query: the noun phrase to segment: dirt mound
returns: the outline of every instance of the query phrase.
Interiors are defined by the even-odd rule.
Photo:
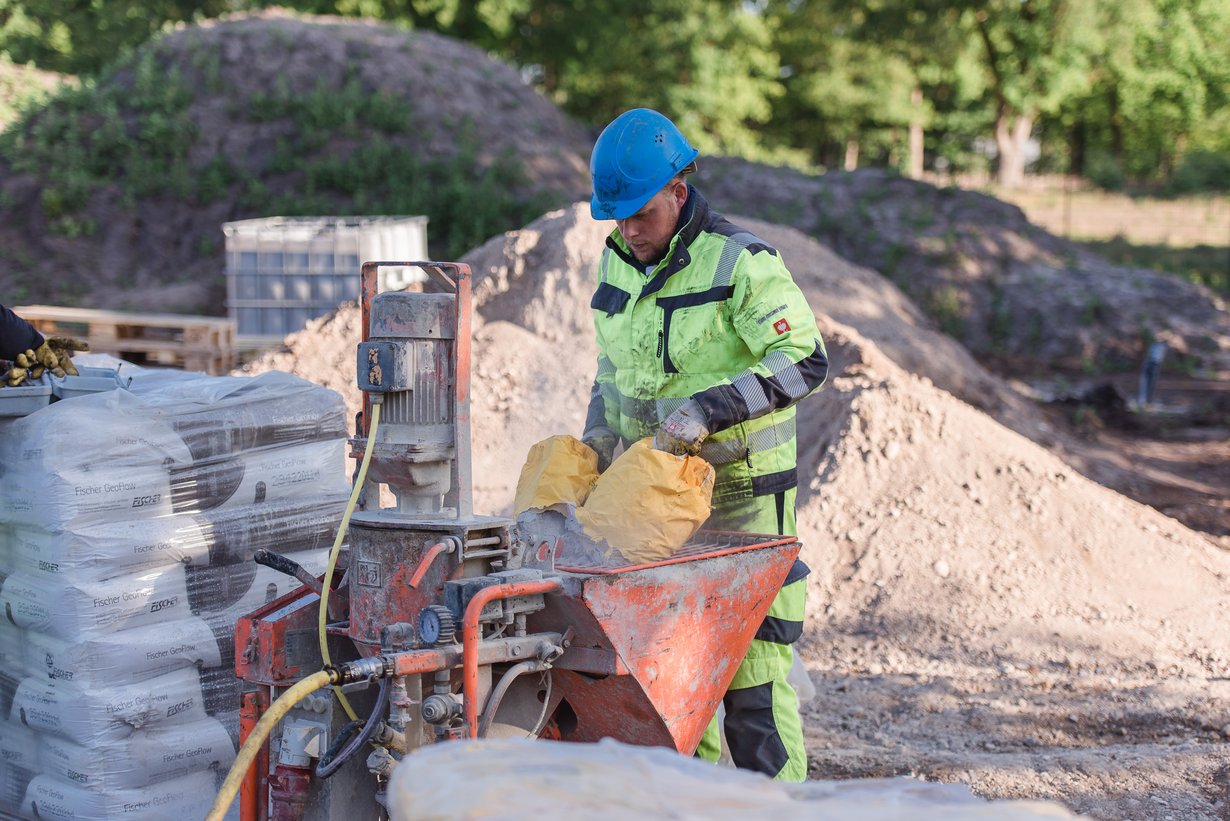
[[[268,215],[311,199],[315,213],[352,213],[365,202],[368,213],[388,213],[389,203],[423,202],[421,214],[448,209],[447,199],[434,190],[399,191],[347,190],[349,161],[392,162],[389,153],[423,164],[424,174],[452,158],[473,155],[474,168],[508,169],[515,159],[518,183],[501,176],[491,182],[496,194],[514,201],[571,201],[586,193],[589,135],[523,81],[518,71],[473,46],[436,34],[359,21],[268,12],[179,29],[138,50],[131,61],[100,80],[92,98],[116,101],[129,136],[115,140],[119,151],[160,127],[159,148],[182,151],[186,178],[168,187],[92,156],[95,148],[65,140],[64,155],[92,157],[86,175],[109,173],[98,186],[82,177],[61,181],[50,165],[31,171],[1,160],[2,199],[0,288],[24,301],[215,314],[225,313],[222,222]],[[26,133],[56,133],[81,117],[102,121],[104,106],[86,103],[85,112],[42,111],[26,126]],[[46,204],[71,195],[85,200],[80,212],[49,213]],[[433,248],[443,248],[445,224],[437,218],[428,229]],[[490,214],[449,214],[452,224],[476,224]],[[141,68],[147,57],[155,62],[154,82]],[[483,238],[507,226],[504,222],[480,234]],[[141,108],[128,101],[141,93]]]
[[[1148,338],[1164,339],[1190,367],[1230,370],[1230,317],[1223,302],[1207,289],[1151,270],[1123,268],[1030,224],[1019,208],[982,194],[913,181],[878,170],[809,175],[728,158],[712,158],[703,165],[703,188],[719,210],[748,214],[796,228],[831,247],[842,256],[891,278],[939,324],[977,355],[999,358],[1009,372],[1026,374],[1054,366],[1094,372],[1138,367]]]

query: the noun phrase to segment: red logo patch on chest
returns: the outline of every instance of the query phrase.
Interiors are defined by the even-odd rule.
[[[777,334],[780,335],[792,330],[786,318],[782,318],[774,323],[773,327]]]

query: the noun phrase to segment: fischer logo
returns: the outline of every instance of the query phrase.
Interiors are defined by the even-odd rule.
[[[66,769],[65,772],[69,779],[81,783],[86,783],[88,780],[88,776],[72,769]]]
[[[39,560],[39,569],[45,572],[58,573],[59,571],[59,567],[58,563],[50,562],[43,560]]]
[[[132,507],[135,508],[159,504],[162,494],[151,494],[142,496],[134,497]]]
[[[178,603],[178,596],[172,597],[152,602],[150,606],[150,612],[153,613],[159,612],[160,610],[176,606]]]
[[[168,708],[167,713],[168,718],[190,709],[194,704],[194,699],[187,699]]]

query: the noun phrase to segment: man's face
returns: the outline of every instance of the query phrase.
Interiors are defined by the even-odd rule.
[[[661,259],[670,243],[680,213],[687,199],[687,185],[682,181],[672,181],[656,194],[633,216],[615,222],[618,230],[631,249],[635,259],[643,265],[655,263]]]

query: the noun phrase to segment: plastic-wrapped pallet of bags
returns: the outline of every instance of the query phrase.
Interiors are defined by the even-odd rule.
[[[559,504],[569,505],[575,508],[583,503],[598,480],[597,453],[572,436],[560,435],[550,437],[533,445],[528,454],[517,483],[514,504],[514,514],[518,515],[528,510],[550,508]]]
[[[711,465],[698,457],[673,455],[654,449],[651,438],[633,444],[602,474],[582,507],[577,510],[577,517],[589,537],[606,543],[617,550],[628,562],[635,564],[657,561],[670,557],[697,531],[709,516],[715,472]]]

